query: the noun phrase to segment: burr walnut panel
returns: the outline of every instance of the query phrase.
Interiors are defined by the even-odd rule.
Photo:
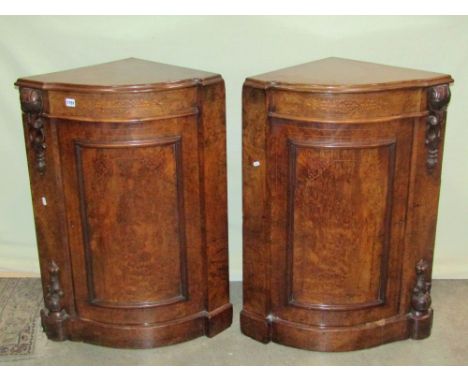
[[[133,120],[137,121],[192,114],[197,113],[197,91],[194,87],[170,90],[162,92],[153,92],[149,91],[140,93],[125,92],[121,93],[86,93],[74,91],[57,91],[49,93],[49,106],[48,115],[52,117],[68,119],[115,122]],[[73,99],[74,107],[67,107],[66,99]]]
[[[419,91],[406,90],[353,94],[339,94],[295,92],[280,90],[271,90],[270,115],[278,117],[288,117],[300,120],[311,119],[318,122],[349,122],[360,123],[364,122],[394,119],[403,116],[415,117],[427,114],[428,113],[421,109]],[[297,110],[297,113],[291,114],[290,110]]]
[[[180,136],[144,141],[116,142],[103,143],[75,141],[75,148],[79,185],[81,221],[83,231],[89,291],[89,299],[93,304],[105,306],[152,306],[186,299],[186,259],[185,228],[183,204],[183,185],[181,164]],[[115,279],[125,279],[129,288],[115,289]],[[164,228],[156,229],[161,221],[165,222]]]
[[[63,123],[59,133],[63,166],[66,171],[64,178],[64,190],[67,201],[74,209],[68,213],[68,230],[73,235],[70,244],[78,306],[86,317],[106,322],[108,309],[123,308],[113,313],[126,323],[147,322],[149,308],[158,309],[158,314],[152,319],[158,322],[176,318],[178,312],[171,309],[171,305],[184,304],[189,311],[196,312],[202,306],[202,293],[195,287],[203,279],[200,235],[201,219],[198,203],[200,190],[198,181],[199,170],[196,152],[189,149],[198,142],[195,116],[174,119],[123,125],[71,121]],[[125,280],[127,287],[121,288],[116,280]]]
[[[289,154],[288,227],[288,276],[289,304],[322,309],[351,309],[357,305],[361,307],[383,304],[385,298],[386,272],[388,257],[389,231],[388,227],[391,208],[391,194],[395,160],[395,141],[372,145],[355,145],[351,144],[329,145],[306,141],[288,141]],[[353,276],[358,273],[362,275],[358,280]],[[369,243],[374,243],[368,252]]]

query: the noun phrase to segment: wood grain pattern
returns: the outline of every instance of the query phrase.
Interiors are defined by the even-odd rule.
[[[43,315],[43,326],[50,339],[85,341],[107,346],[141,348],[166,345],[184,341],[203,335],[214,336],[232,323],[232,306],[229,302],[228,280],[225,115],[224,83],[219,75],[135,60],[125,60],[117,63],[18,80],[16,84],[33,86],[33,92],[20,88],[35,218],[43,284],[45,296],[51,286],[60,285],[60,312],[51,309]],[[41,119],[48,146],[43,155],[48,169],[41,174],[34,168],[35,150],[29,143],[28,114],[31,110]],[[65,98],[74,99],[74,107],[66,107]],[[49,271],[51,261],[61,273]],[[41,111],[37,111],[38,95],[41,101]],[[67,313],[60,319],[56,317],[62,310]]]
[[[88,281],[89,299],[93,304],[102,306],[151,307],[187,299],[185,225],[183,203],[183,182],[181,165],[180,136],[148,141],[136,141],[112,143],[81,142],[75,141],[78,179]],[[127,279],[127,288],[116,290],[113,284],[119,278]],[[154,229],[164,221],[164,229]]]
[[[259,341],[266,342],[270,340],[270,328],[265,319],[271,311],[270,302],[270,258],[269,245],[270,198],[268,192],[266,177],[269,164],[267,159],[266,144],[268,124],[267,109],[267,98],[264,90],[249,87],[244,85],[243,90],[243,230],[243,307],[241,314],[241,329]],[[254,162],[258,162],[258,166],[253,166]]]
[[[47,164],[47,171],[41,174],[37,170],[35,163],[35,154],[30,145],[27,114],[23,113],[23,121],[25,142],[29,176],[31,185],[32,204],[34,213],[34,219],[42,285],[45,299],[51,280],[51,274],[49,270],[51,262],[55,263],[60,271],[57,276],[60,283],[60,288],[63,292],[61,299],[62,308],[69,314],[66,320],[47,320],[46,316],[42,315],[42,321],[46,332],[50,333],[50,337],[62,340],[67,338],[68,317],[75,314],[74,293],[72,282],[68,242],[68,234],[65,219],[65,206],[62,188],[62,176],[60,168],[60,159],[56,124],[44,117],[44,126],[47,136],[48,147],[45,153],[45,160]],[[41,90],[41,95],[44,109],[47,108],[47,93]]]
[[[288,225],[288,303],[310,309],[340,310],[355,309],[383,304],[385,297],[386,277],[388,264],[389,228],[392,207],[391,203],[395,165],[395,141],[372,145],[323,145],[315,143],[288,141],[289,154]],[[356,280],[354,275],[359,273],[363,276]],[[369,243],[374,243],[369,251]]]
[[[445,114],[450,76],[338,59],[328,59],[249,78],[244,85],[243,95],[244,261],[244,301],[241,316],[242,333],[262,342],[273,341],[290,346],[323,351],[347,351],[369,347],[410,337],[421,340],[430,334],[433,314],[427,303],[433,254],[441,166],[427,170],[429,121],[434,94],[440,94],[442,109]],[[437,132],[437,161],[441,160],[445,118],[441,118],[440,136]],[[422,259],[425,265],[423,270],[415,265]]]

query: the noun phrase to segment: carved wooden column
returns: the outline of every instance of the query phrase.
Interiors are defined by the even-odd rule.
[[[20,97],[21,107],[26,116],[29,140],[32,149],[35,155],[35,164],[38,172],[42,175],[45,171],[46,166],[45,159],[45,150],[47,146],[45,142],[44,124],[43,119],[41,116],[43,104],[42,94],[40,90],[29,88],[22,88],[20,92]]]
[[[414,339],[422,339],[428,337],[430,334],[432,323],[433,312],[431,308],[431,297],[430,293],[431,287],[431,283],[427,281],[428,277],[427,273],[429,266],[426,260],[421,259],[417,264],[415,268],[416,272],[416,284],[412,292],[411,305],[411,310],[409,315],[411,336]]]
[[[62,341],[68,338],[66,322],[68,315],[63,307],[62,298],[64,294],[60,283],[59,272],[60,270],[54,261],[51,261],[48,268],[49,274],[49,283],[44,301],[46,309],[41,310],[41,318],[43,327],[48,337],[53,340]]]
[[[430,172],[435,168],[438,162],[440,141],[441,141],[441,130],[445,124],[447,106],[450,101],[450,89],[448,85],[445,84],[432,87],[428,89],[428,103],[429,115],[427,120],[428,122],[428,126],[426,136],[426,143],[428,151],[427,158],[427,166]]]

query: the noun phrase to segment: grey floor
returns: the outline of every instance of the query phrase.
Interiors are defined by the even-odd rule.
[[[238,316],[241,308],[241,283],[231,283],[231,296],[234,306],[234,321],[232,327],[211,339],[204,337],[185,343],[150,350],[128,350],[107,348],[83,343],[64,342],[58,343],[41,338],[42,345],[38,346],[37,354],[33,358],[4,362],[0,361],[0,365],[4,364],[17,365],[468,365],[468,280],[434,280],[432,294],[435,313],[432,334],[430,338],[418,341],[410,340],[396,342],[369,349],[351,352],[337,353],[325,353],[300,350],[272,343],[265,345],[250,339],[240,333]]]

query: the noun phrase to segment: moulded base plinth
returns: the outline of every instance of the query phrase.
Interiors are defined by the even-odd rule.
[[[187,341],[204,335],[212,337],[229,327],[232,322],[232,304],[226,304],[210,312],[203,311],[187,317],[167,322],[150,325],[120,325],[98,322],[81,318],[71,317],[59,323],[43,320],[44,330],[50,339],[60,341],[67,340],[88,342],[99,345],[120,348],[150,348],[169,345]],[[57,333],[58,329],[67,335],[59,336],[52,336],[48,333]]]
[[[277,317],[267,318],[243,310],[241,314],[241,331],[246,335],[260,342],[267,343],[271,341],[285,345],[304,349],[329,352],[349,351],[373,347],[390,342],[410,338],[421,339],[429,336],[432,322],[432,311],[427,315],[416,320],[410,315],[400,315],[377,321],[349,327],[325,327],[311,326],[284,320]]]

